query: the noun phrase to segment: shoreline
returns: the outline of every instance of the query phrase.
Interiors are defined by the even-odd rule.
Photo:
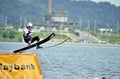
[[[87,46],[120,46],[120,44],[106,44],[94,43],[85,43],[73,42],[66,42],[62,44],[72,45],[76,45]],[[52,42],[48,42],[45,44],[56,44],[61,42],[54,42],[50,41]]]
[[[63,44],[71,45],[75,45],[88,46],[116,46],[120,47],[120,44],[109,44],[111,43],[106,44],[96,43],[86,43],[74,42],[64,42]],[[46,44],[57,44],[61,42],[59,41],[48,41],[50,42],[46,42]],[[6,42],[0,41],[0,43],[23,43],[25,42]],[[25,44],[26,44],[27,43],[25,43]]]

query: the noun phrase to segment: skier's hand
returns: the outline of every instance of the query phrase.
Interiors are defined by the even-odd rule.
[[[31,41],[30,42],[29,40],[28,45],[31,45]]]

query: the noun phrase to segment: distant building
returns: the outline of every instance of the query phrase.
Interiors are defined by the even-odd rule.
[[[69,13],[65,12],[59,11],[61,12],[52,12],[52,16],[51,19],[52,21],[61,22],[68,22],[68,14]]]
[[[53,12],[50,14],[48,14],[44,16],[44,20],[45,24],[51,25],[54,26],[58,26],[67,24],[68,20],[68,13],[66,12],[58,11],[60,12],[55,11],[57,12]]]
[[[114,29],[110,29],[102,28],[97,29],[102,33],[107,34],[107,33],[111,33],[113,30]]]
[[[40,26],[50,26],[54,27],[61,26],[75,26],[79,24],[79,23],[72,21],[70,21],[68,17],[69,17],[68,12],[66,11],[52,11],[52,0],[48,0],[48,14],[45,14],[43,18],[43,21],[39,22],[40,23],[35,23],[35,25]]]
[[[55,11],[50,14],[48,14],[44,16],[44,20],[42,20],[46,23],[44,23],[45,25],[58,26],[74,26],[79,24],[77,22],[69,21],[68,14],[68,12],[63,11],[65,12],[61,11]]]

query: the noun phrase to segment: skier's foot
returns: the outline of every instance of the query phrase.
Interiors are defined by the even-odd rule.
[[[37,49],[44,48],[38,45],[36,48]]]

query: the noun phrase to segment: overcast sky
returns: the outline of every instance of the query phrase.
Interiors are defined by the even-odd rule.
[[[120,0],[92,0],[90,1],[101,2],[105,2],[103,1],[110,2],[111,4],[115,4],[116,6],[120,6]]]

